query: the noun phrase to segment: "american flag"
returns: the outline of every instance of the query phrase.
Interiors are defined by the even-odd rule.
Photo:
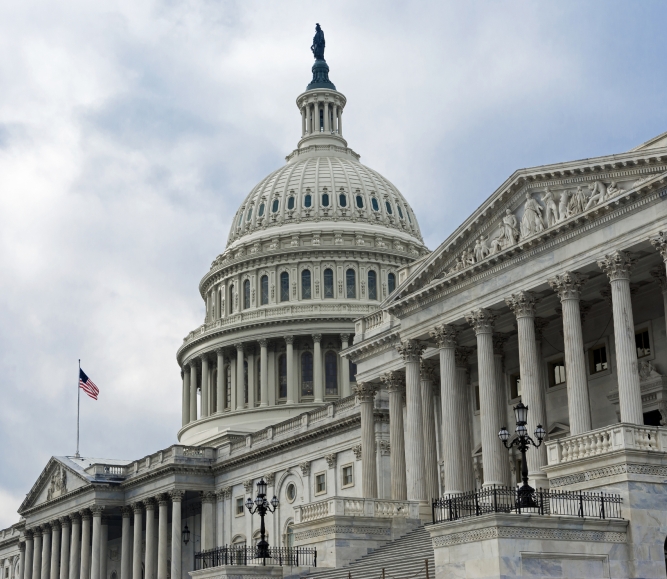
[[[97,400],[99,392],[99,388],[95,385],[85,373],[82,369],[80,369],[79,382],[79,387],[90,397]]]

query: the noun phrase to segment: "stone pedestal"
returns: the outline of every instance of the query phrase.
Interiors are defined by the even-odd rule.
[[[276,579],[278,578],[283,579],[284,575],[283,568],[278,566],[220,566],[196,571],[192,571],[188,573],[192,579]]]

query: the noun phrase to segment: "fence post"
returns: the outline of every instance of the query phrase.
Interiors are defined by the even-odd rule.
[[[604,519],[605,519],[604,497],[604,492],[600,492],[601,508],[601,518]]]
[[[314,567],[317,567],[317,551],[315,547],[314,552]]]
[[[581,491],[579,491],[579,516],[583,518],[584,517],[583,504],[583,495]]]
[[[493,512],[496,513],[498,512],[497,505],[497,491],[495,483],[493,486],[493,498],[494,496],[493,503]],[[428,572],[427,570],[427,574],[428,576]]]

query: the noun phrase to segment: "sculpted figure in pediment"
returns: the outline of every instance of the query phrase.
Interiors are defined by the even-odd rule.
[[[475,251],[475,258],[478,263],[488,256],[490,250],[486,238],[483,234],[476,242],[475,248],[474,253]]]
[[[565,190],[560,193],[559,208],[559,217],[560,217],[559,221],[562,221],[569,217],[568,210],[568,206],[569,196],[568,192]]]
[[[587,201],[586,195],[581,186],[579,186],[576,191],[572,196],[568,204],[568,217],[579,214],[584,211]]]
[[[618,187],[616,182],[614,181],[613,180],[607,189],[607,199],[614,197],[622,193],[622,189]]]
[[[510,209],[506,209],[506,213],[503,218],[502,233],[499,238],[503,249],[510,246],[514,245],[519,237],[518,222],[516,216],[512,213]]]
[[[537,233],[541,232],[545,229],[545,225],[542,216],[543,209],[532,196],[530,193],[527,193],[524,208],[524,213],[521,222],[521,237],[525,238]]]
[[[588,185],[591,192],[591,195],[586,205],[584,210],[587,210],[595,204],[599,204],[603,203],[606,199],[607,189],[605,184],[600,181],[595,181],[594,185]]]
[[[558,208],[555,202],[553,192],[547,187],[542,197],[542,200],[546,207],[546,212],[545,219],[548,227],[555,225],[559,220],[559,215]]]

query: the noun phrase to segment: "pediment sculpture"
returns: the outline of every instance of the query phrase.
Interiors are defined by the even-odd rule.
[[[61,465],[57,465],[51,476],[47,493],[47,502],[62,495],[67,493],[67,470]]]

